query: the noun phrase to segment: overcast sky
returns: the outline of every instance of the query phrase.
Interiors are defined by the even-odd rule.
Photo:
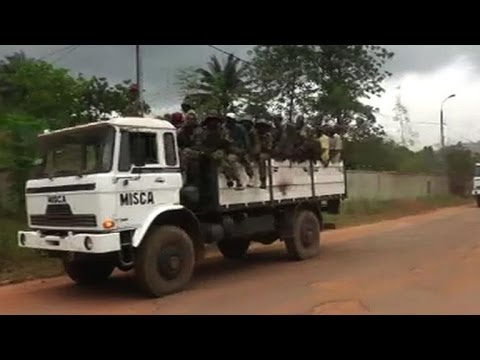
[[[380,98],[372,99],[372,104],[380,108],[379,122],[383,124],[390,136],[399,139],[399,125],[392,120],[394,102],[400,91],[402,103],[408,108],[413,130],[419,134],[415,148],[439,143],[439,114],[441,101],[454,92],[456,97],[448,101],[444,108],[445,114],[447,143],[471,140],[475,141],[480,140],[480,101],[476,100],[480,92],[480,46],[474,45],[383,45],[396,54],[386,67],[395,75],[385,83],[386,93]],[[22,50],[29,56],[39,57],[70,69],[73,74],[82,73],[86,75],[104,76],[113,82],[134,78],[134,46],[124,45],[83,45],[76,48],[62,51],[67,45],[0,45],[0,57]],[[190,66],[203,66],[211,54],[223,55],[205,45],[149,45],[142,47],[144,63],[145,99],[160,113],[177,109],[181,99],[175,84],[175,75],[178,70]],[[216,45],[219,47],[240,57],[248,59],[247,52],[251,45]]]

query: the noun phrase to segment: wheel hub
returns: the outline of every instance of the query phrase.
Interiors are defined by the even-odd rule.
[[[169,247],[162,250],[158,258],[158,262],[157,263],[159,272],[164,278],[168,280],[172,280],[176,278],[180,274],[182,267],[182,258],[180,252],[175,247]]]
[[[301,233],[301,241],[304,246],[307,247],[312,245],[316,239],[315,228],[311,222],[307,222],[304,226]]]

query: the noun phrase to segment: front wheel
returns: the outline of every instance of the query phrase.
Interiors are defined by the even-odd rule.
[[[63,263],[65,271],[70,278],[79,285],[87,285],[101,282],[107,279],[112,273],[114,269],[114,264],[109,261],[101,259],[89,260],[90,259],[80,260],[69,260],[65,259]]]
[[[307,210],[303,210],[299,212],[294,221],[293,236],[284,239],[287,251],[290,257],[295,260],[303,260],[317,256],[320,251],[320,224],[318,218],[312,211]]]
[[[142,242],[136,254],[135,270],[137,281],[146,294],[153,297],[158,297],[180,291],[187,285],[191,278],[193,273],[195,261],[195,253],[193,243],[188,234],[180,228],[173,226],[161,226],[151,230]]]

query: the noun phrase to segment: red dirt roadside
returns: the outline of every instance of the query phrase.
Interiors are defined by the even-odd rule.
[[[439,210],[426,214],[326,232],[322,236],[322,252],[319,257],[305,262],[289,262],[281,243],[266,247],[254,247],[243,261],[226,261],[216,254],[200,265],[188,289],[180,293],[160,299],[146,299],[138,292],[132,274],[117,274],[105,284],[88,288],[75,286],[67,277],[38,280],[0,287],[0,313],[5,314],[473,314],[480,313],[480,282],[478,278],[480,266],[480,210],[470,205]]]

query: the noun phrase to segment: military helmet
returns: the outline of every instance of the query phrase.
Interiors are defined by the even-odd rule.
[[[245,115],[239,118],[239,122],[248,122],[252,124],[253,124],[254,120],[253,119],[250,115]]]
[[[237,118],[236,114],[232,112],[226,114],[226,118],[229,119],[236,120]]]
[[[261,118],[256,121],[255,125],[260,125],[271,126],[270,120],[269,122],[268,120],[264,118]]]

